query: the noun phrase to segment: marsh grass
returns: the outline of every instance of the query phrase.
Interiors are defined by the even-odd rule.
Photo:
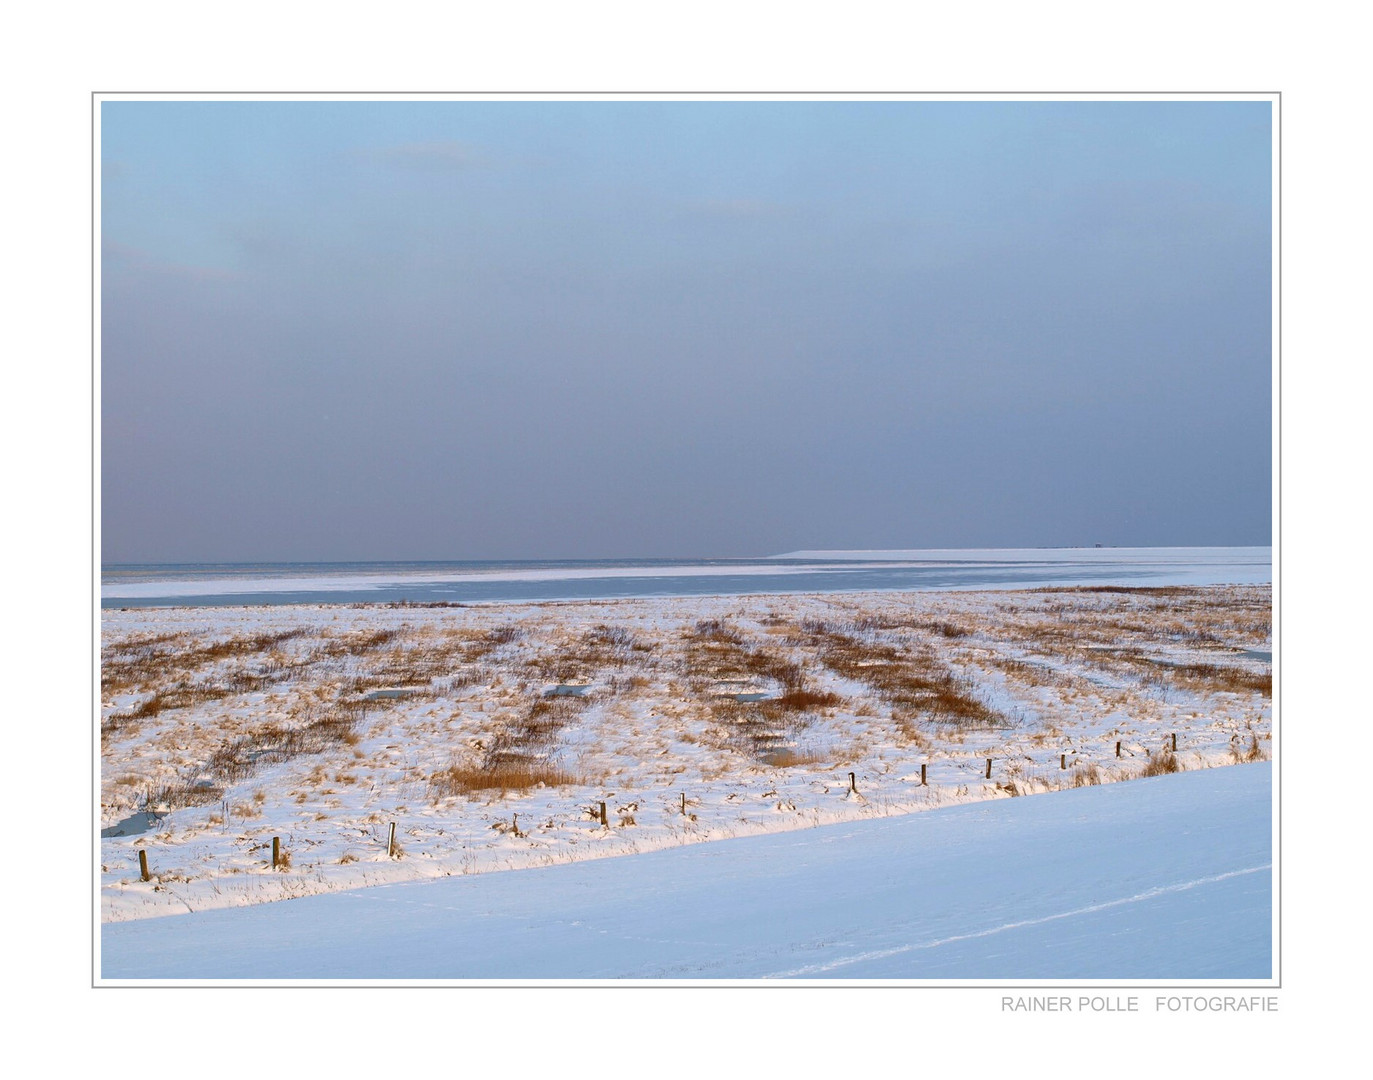
[[[699,620],[682,638],[687,650],[687,675],[723,680],[751,679],[781,684],[784,694],[799,693],[806,689],[805,669],[797,661],[781,656],[774,649],[751,645],[739,630],[719,620]]]
[[[188,781],[178,781],[151,789],[147,796],[147,809],[164,805],[173,809],[213,804],[222,801],[226,791],[224,787],[208,783]],[[245,812],[239,817],[246,817],[248,808],[244,807]]]
[[[1066,677],[1043,664],[1019,659],[994,656],[987,659],[984,663],[1034,687],[1060,686],[1069,681]]]
[[[564,683],[582,679],[591,680],[632,665],[638,668],[646,666],[657,644],[641,641],[626,627],[598,624],[579,635],[554,642],[551,649],[546,648],[525,660],[524,667],[532,677]]]
[[[193,777],[164,784],[149,795],[150,805],[164,804],[172,808],[206,805],[221,800],[230,786],[248,779],[263,765],[285,762],[302,755],[319,754],[337,745],[351,745],[356,742],[354,728],[363,714],[358,709],[343,705],[329,709],[322,717],[307,713],[302,723],[292,724],[269,721],[217,746],[202,764],[191,770]],[[253,800],[259,804],[266,798],[258,791]],[[255,811],[244,804],[245,814]]]
[[[1177,757],[1171,750],[1165,749],[1151,753],[1149,759],[1140,775],[1144,777],[1150,777],[1175,773],[1183,771],[1182,766]]]
[[[836,693],[811,687],[803,664],[778,652],[776,647],[750,643],[738,629],[720,620],[700,620],[682,636],[688,680],[702,697],[718,728],[715,743],[765,764],[774,763],[782,753],[796,753],[791,743],[810,725],[816,713],[839,706],[843,701]],[[742,702],[719,694],[716,688],[723,682],[781,685],[780,695],[753,702]]]
[[[817,752],[786,747],[782,747],[764,754],[764,763],[779,768],[791,768],[806,765],[827,764],[835,759],[830,755],[822,755]]]
[[[973,680],[958,676],[930,650],[917,646],[904,649],[872,637],[831,631],[815,635],[821,661],[841,676],[867,685],[880,694],[893,708],[893,718],[907,726],[914,720],[966,728],[989,728],[1007,725],[1008,719],[977,697]]]
[[[542,786],[551,787],[579,786],[583,782],[578,776],[553,764],[531,760],[516,761],[510,760],[494,765],[476,767],[455,763],[433,774],[429,780],[430,797],[435,800],[447,797],[462,796],[483,792],[498,791],[503,795],[509,792],[521,792]]]
[[[312,633],[304,627],[279,632],[231,638],[204,645],[191,644],[178,649],[174,646],[183,640],[183,635],[169,634],[144,638],[109,649],[101,659],[101,694],[109,695],[144,686],[164,684],[174,680],[183,681],[199,668],[228,659],[269,653],[285,643]]]
[[[567,786],[581,783],[575,775],[552,762],[558,734],[568,724],[579,717],[590,701],[577,697],[539,698],[517,715],[500,720],[496,729],[483,743],[480,757],[475,761],[456,759],[445,768],[430,775],[428,783],[431,800],[483,791],[521,791],[540,786]]]
[[[1004,636],[1053,652],[1091,645],[1106,648],[1137,648],[1173,642],[1186,642],[1205,647],[1267,641],[1271,634],[1271,591],[1265,588],[1231,589],[1219,600],[1214,591],[1177,586],[1156,587],[1086,586],[1028,591],[1032,603],[1000,607],[1007,617]],[[1095,657],[1104,664],[1110,663],[1110,657]]]
[[[1269,755],[1262,745],[1257,733],[1252,733],[1248,747],[1244,746],[1238,735],[1232,740],[1230,751],[1231,760],[1237,763],[1250,763],[1267,760]]]
[[[1272,671],[1258,672],[1230,665],[1196,664],[1183,664],[1170,669],[1175,680],[1210,691],[1241,693],[1257,692],[1265,697],[1272,697]]]
[[[602,737],[601,718],[632,717],[633,736],[659,747],[664,736],[716,750],[708,766],[724,775],[825,764],[814,725],[858,723],[861,733],[845,744],[858,760],[881,745],[924,748],[978,741],[977,732],[1013,726],[1012,718],[1034,694],[1033,716],[1086,716],[1143,702],[1151,716],[1165,705],[1258,716],[1272,693],[1272,673],[1233,655],[1238,648],[1267,648],[1272,606],[1266,589],[1205,590],[1089,587],[1002,596],[979,604],[923,604],[886,598],[714,605],[729,616],[665,623],[662,616],[623,618],[615,607],[492,623],[485,612],[356,616],[381,629],[338,631],[329,625],[211,639],[204,633],[145,633],[113,642],[103,649],[102,691],[122,696],[101,724],[102,739],[127,739],[143,725],[162,765],[139,764],[143,740],[110,750],[106,787],[117,805],[163,781],[152,797],[174,806],[213,804],[264,765],[356,744],[371,729],[395,729],[408,754],[406,779],[426,781],[435,797],[583,783],[559,762],[564,727],[589,714],[585,746]],[[408,687],[416,697],[455,697],[451,709],[354,700],[374,689]],[[1050,786],[1082,786],[1125,775],[1119,763],[1106,776],[1090,765],[1041,778]],[[534,678],[596,683],[589,696],[534,699]],[[1262,760],[1270,747],[1246,731],[1228,750],[1235,762]],[[725,680],[774,695],[754,703],[722,696]],[[445,733],[479,721],[481,741],[454,744]],[[1156,754],[1145,776],[1178,770],[1181,764]],[[1158,701],[1167,692],[1182,698],[1229,692],[1242,699]],[[350,782],[337,768],[348,754],[325,760],[337,785]],[[978,685],[995,686],[1000,712]],[[490,691],[454,694],[476,682]]]

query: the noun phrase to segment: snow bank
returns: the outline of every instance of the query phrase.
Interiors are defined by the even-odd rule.
[[[102,980],[462,979],[490,980],[985,979],[1271,980],[1272,976],[1272,769],[1265,763],[1178,774],[1131,782],[565,865],[368,888],[263,905],[107,925],[100,930]]]

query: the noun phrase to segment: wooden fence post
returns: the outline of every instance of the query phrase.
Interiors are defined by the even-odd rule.
[[[1116,741],[1116,757],[1119,758],[1122,756],[1121,749],[1121,741]]]
[[[1061,770],[1066,770],[1066,753],[1061,753],[1060,760],[1060,766]]]
[[[991,777],[993,758],[986,758],[986,779],[990,779]]]
[[[389,827],[388,848],[387,853],[389,858],[393,856],[395,840],[395,833],[396,825],[393,821]]]
[[[138,852],[139,857],[140,873],[141,880],[146,882],[150,880],[150,875],[147,860],[146,849],[140,848]]]
[[[608,823],[606,803],[602,800],[599,804],[600,821],[603,827],[608,827]]]
[[[921,786],[927,786],[927,764],[922,762],[921,769]]]
[[[855,772],[849,772],[850,782],[850,788],[852,793],[857,794]]]
[[[1177,736],[1175,732],[1171,734],[1171,748],[1174,753],[1177,749]]]
[[[685,794],[683,791],[681,794],[681,812],[683,816],[686,816],[686,799]]]
[[[272,839],[272,868],[277,870],[279,863],[279,851],[280,837],[275,835]]]

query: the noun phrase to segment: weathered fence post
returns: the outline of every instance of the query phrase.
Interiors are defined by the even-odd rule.
[[[138,852],[139,857],[140,873],[141,880],[146,882],[150,880],[150,875],[147,860],[146,849],[140,848]]]
[[[1171,734],[1171,747],[1172,751],[1176,752],[1177,748],[1177,736],[1175,732]]]
[[[1121,749],[1121,741],[1116,741],[1116,757],[1119,758],[1122,756]]]
[[[989,757],[986,760],[986,779],[990,779],[991,777],[993,759]]]
[[[389,827],[388,848],[387,852],[388,856],[392,858],[394,851],[396,823],[392,822]]]
[[[686,816],[686,799],[685,794],[683,791],[681,794],[681,812],[683,816]]]
[[[1061,753],[1060,760],[1060,766],[1061,770],[1066,770],[1066,753]]]
[[[279,844],[280,846],[280,837],[275,835],[272,839],[272,869],[278,869],[280,858]]]
[[[922,762],[921,769],[921,786],[927,786],[927,764]]]
[[[849,772],[850,782],[850,789],[852,793],[857,794],[855,772]]]
[[[608,828],[608,821],[606,803],[602,800],[599,804],[600,821],[602,826]]]

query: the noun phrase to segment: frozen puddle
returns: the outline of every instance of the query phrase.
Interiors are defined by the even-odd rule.
[[[161,821],[164,815],[152,812],[138,812],[101,831],[101,838],[134,836],[149,832]]]
[[[414,691],[408,688],[386,688],[372,691],[365,696],[362,700],[366,702],[391,699],[402,699],[410,696]]]
[[[556,685],[547,691],[545,696],[552,697],[568,696],[579,697],[586,695],[590,689],[590,684],[584,683],[566,683]]]

